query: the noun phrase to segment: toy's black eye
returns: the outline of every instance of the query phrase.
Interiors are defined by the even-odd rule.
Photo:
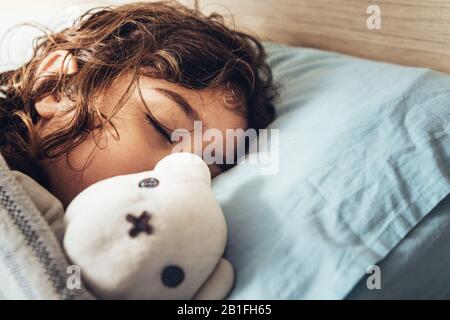
[[[155,178],[148,178],[141,180],[139,183],[139,187],[142,188],[154,188],[158,186],[159,185],[159,181]]]
[[[178,286],[183,282],[184,278],[184,273],[183,269],[178,266],[177,266],[171,265],[173,266],[169,266],[165,267],[162,273],[161,278],[162,281],[165,286],[170,288],[174,288]]]

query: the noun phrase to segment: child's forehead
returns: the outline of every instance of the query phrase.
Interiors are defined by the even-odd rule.
[[[140,90],[143,95],[147,97],[153,93],[157,93],[161,94],[165,92],[174,93],[179,96],[197,111],[201,113],[203,108],[225,108],[229,110],[235,110],[239,112],[245,112],[246,101],[242,90],[235,85],[224,86],[212,88],[196,89],[191,89],[186,87],[181,84],[174,83],[163,79],[159,79],[146,76],[139,76],[138,85],[135,89],[136,93]],[[133,75],[129,72],[121,76],[112,84],[110,88],[105,91],[105,97],[114,98],[118,99],[126,90],[133,81]]]

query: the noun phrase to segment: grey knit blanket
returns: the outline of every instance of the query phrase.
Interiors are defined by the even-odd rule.
[[[9,169],[4,159],[0,155],[0,299],[91,299],[92,297],[84,288],[74,289],[67,284],[70,273],[69,263],[53,231],[23,188]]]

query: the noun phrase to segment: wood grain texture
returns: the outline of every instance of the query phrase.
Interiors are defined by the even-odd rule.
[[[413,66],[426,67],[450,73],[450,1],[432,0],[384,0],[380,1],[358,0],[191,0],[205,13],[217,12],[223,14],[230,26],[234,24],[236,28],[258,35],[262,39],[298,46],[305,46],[340,52],[366,58]],[[381,30],[371,30],[367,28],[367,9],[369,5],[378,5],[381,10]]]

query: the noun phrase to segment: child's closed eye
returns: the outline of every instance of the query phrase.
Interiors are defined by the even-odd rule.
[[[149,113],[146,113],[146,119],[149,124],[164,138],[170,143],[172,144],[173,142],[171,138],[171,130],[168,129],[159,123],[154,117],[154,116]]]

